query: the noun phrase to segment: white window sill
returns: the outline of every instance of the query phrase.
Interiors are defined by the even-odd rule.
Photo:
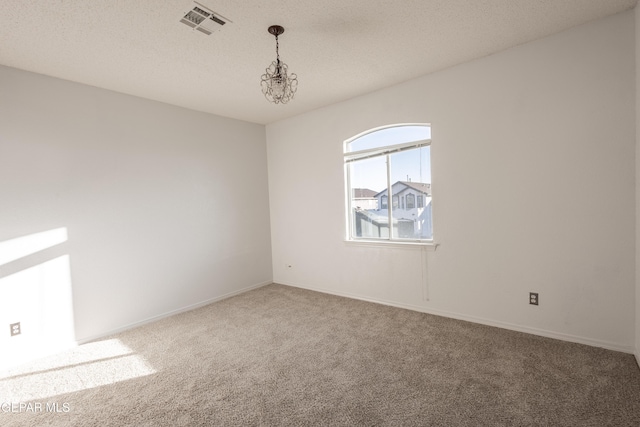
[[[388,248],[420,249],[424,249],[428,251],[435,251],[438,244],[434,242],[411,241],[403,242],[399,241],[377,240],[363,240],[359,239],[357,240],[344,240],[345,244],[349,246],[377,247]]]

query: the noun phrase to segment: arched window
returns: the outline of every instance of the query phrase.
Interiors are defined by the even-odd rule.
[[[344,142],[344,155],[347,199],[348,240],[433,241],[431,205],[431,127],[427,124],[403,124],[382,127],[366,131]],[[356,209],[353,189],[357,189],[363,194],[371,194],[373,199],[381,200],[376,209]],[[416,193],[418,198],[418,206],[428,206],[422,212],[408,211],[416,208]],[[391,198],[391,209],[389,209],[389,198]]]

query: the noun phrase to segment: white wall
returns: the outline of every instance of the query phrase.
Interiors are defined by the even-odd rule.
[[[635,214],[634,13],[627,12],[393,87],[267,126],[274,282],[358,297],[630,352],[634,349],[635,273]],[[352,246],[345,244],[342,141],[372,127],[405,122],[431,122],[435,238],[441,246],[426,255],[427,271],[423,272],[420,250]],[[300,194],[314,194],[327,208],[310,210],[300,201]],[[540,306],[527,305],[530,290],[540,294]]]
[[[232,120],[0,66],[0,247],[47,230],[65,229],[69,239],[49,249],[6,263],[0,262],[0,286],[33,267],[60,256],[68,256],[75,339],[80,341],[267,282],[272,280],[265,133],[264,126]],[[35,294],[9,303],[24,306],[24,316],[41,297]],[[56,278],[38,283],[60,282]],[[35,285],[27,280],[23,287]]]

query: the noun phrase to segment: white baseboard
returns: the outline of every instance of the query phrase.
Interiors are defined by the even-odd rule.
[[[135,328],[169,317],[185,312],[193,310],[234,296],[262,287],[274,283],[271,281],[267,281],[261,283],[249,286],[236,291],[232,292],[197,303],[174,310],[133,323],[128,324],[124,326],[95,335],[88,337],[81,338],[76,340],[77,345],[80,345]]]
[[[324,289],[290,283],[276,282],[287,286],[294,287],[365,301],[431,314],[491,326],[545,337],[607,349],[636,355],[636,359],[640,366],[640,355],[634,351],[633,347],[605,341],[550,331],[499,321],[447,311],[384,300],[372,298],[354,294],[341,292],[336,292]]]

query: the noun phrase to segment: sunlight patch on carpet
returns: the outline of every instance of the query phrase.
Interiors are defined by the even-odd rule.
[[[0,375],[0,401],[9,402],[21,402],[46,398],[107,385],[153,374],[157,372],[144,357],[136,353],[117,339],[112,339],[83,345],[64,353],[21,366],[5,372]]]

